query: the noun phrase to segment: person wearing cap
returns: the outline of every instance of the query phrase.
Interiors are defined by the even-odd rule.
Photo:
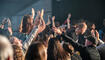
[[[92,45],[96,47],[97,43],[98,45],[98,40],[95,38],[97,37],[89,36],[87,37],[86,38],[85,46],[87,46]]]
[[[80,52],[80,56],[82,57],[82,60],[101,60],[100,55],[96,47],[97,43],[97,40],[94,36],[90,35],[89,35],[84,38],[86,41],[85,40],[85,45],[81,44],[78,42],[77,42],[66,34],[63,34],[59,29],[55,28],[54,30],[53,28],[54,32],[55,32],[60,35],[62,36],[60,37],[62,37],[64,42],[68,42],[73,46],[75,50]]]
[[[86,39],[85,45],[80,44],[76,42],[70,37],[66,35],[62,35],[64,34],[60,35],[62,36],[64,41],[69,42],[71,45],[72,43],[72,47],[73,46],[75,50],[80,52],[80,56],[82,57],[82,60],[100,60],[100,55],[97,49],[96,48],[97,42],[96,38],[92,36],[88,36]]]

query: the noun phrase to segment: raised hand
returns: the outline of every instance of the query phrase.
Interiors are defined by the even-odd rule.
[[[37,12],[37,15],[35,19],[35,26],[38,26],[38,33],[42,32],[44,30],[46,26],[45,22],[43,18],[44,13],[44,9],[42,9],[40,13],[40,11]]]
[[[44,13],[44,9],[42,9],[41,12],[41,17],[43,17]]]
[[[99,34],[97,30],[95,30],[96,32],[96,37],[98,41],[99,39]]]
[[[36,18],[37,17],[39,17],[41,13],[38,9],[37,14]]]
[[[9,18],[7,20],[8,23],[8,27],[11,27],[11,22]]]
[[[35,11],[33,7],[32,9],[32,16],[33,20],[35,16]]]
[[[3,26],[6,22],[7,24],[7,18],[4,18],[2,21]]]
[[[55,16],[53,16],[52,19],[52,27],[55,27]]]
[[[70,28],[70,22],[71,14],[68,14],[67,22],[67,26],[69,30]]]
[[[40,24],[38,26],[38,33],[42,32],[46,27],[45,21],[41,19],[40,22]]]
[[[48,20],[46,25],[52,24],[51,23],[50,16],[48,14]]]
[[[40,15],[40,24],[38,26],[38,33],[42,32],[46,27],[45,21],[44,21],[43,17],[44,13],[44,9],[42,9]]]
[[[55,27],[52,28],[54,32],[60,35],[62,34],[62,31],[59,29]]]
[[[8,25],[8,30],[11,36],[13,34],[11,24],[11,22],[9,18],[7,19]]]
[[[52,19],[52,21],[55,21],[55,16],[53,16]]]
[[[68,16],[69,20],[71,17],[71,13],[69,13]]]
[[[35,19],[34,26],[38,26],[38,25],[40,21],[40,13],[41,15],[40,11],[37,11],[37,15]]]

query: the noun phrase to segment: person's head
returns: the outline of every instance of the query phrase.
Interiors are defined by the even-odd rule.
[[[71,54],[71,56],[74,52],[74,47],[72,45],[68,43],[64,43],[63,46],[64,50]]]
[[[95,29],[96,28],[95,24],[92,24],[91,27],[91,29]]]
[[[88,30],[91,30],[89,31],[94,30],[96,29],[96,26],[94,22],[88,22],[87,26],[88,24]]]
[[[33,27],[33,20],[32,16],[28,15],[26,15],[23,17],[23,21],[22,19],[19,29],[20,32],[29,34],[31,31]]]
[[[45,46],[44,47],[43,43],[39,42],[34,42],[36,43],[31,44],[28,49],[25,57],[25,60],[47,60],[47,50]]]
[[[56,27],[59,27],[60,26],[60,22],[58,21],[55,22]]]
[[[22,47],[22,41],[18,39],[18,38],[13,36],[13,37],[10,38],[10,42],[14,45],[16,45],[20,47],[21,49]]]
[[[11,45],[9,41],[6,37],[0,35],[0,60],[13,60],[13,50]]]
[[[87,46],[91,45],[96,46],[97,44],[97,39],[93,36],[88,36],[86,39],[85,46]]]
[[[48,40],[49,42],[50,38],[53,38],[52,33],[53,33],[51,28],[49,26],[45,26],[47,27],[39,34],[39,36],[38,40],[42,42],[46,42],[45,46],[46,44],[46,47],[48,47]]]
[[[66,26],[64,25],[60,26],[59,28],[62,32],[66,32]]]
[[[86,32],[87,28],[87,24],[84,22],[85,23],[80,23],[76,29],[76,33],[77,32],[80,34],[84,34]]]
[[[56,38],[52,38],[54,39],[49,40],[48,47],[48,51],[47,49],[48,53],[48,60],[72,60],[70,58],[70,54],[65,51],[60,43],[60,41]]]

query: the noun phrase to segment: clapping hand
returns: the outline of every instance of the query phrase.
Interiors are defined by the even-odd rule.
[[[51,23],[50,16],[48,14],[48,20],[46,25],[50,25]]]
[[[32,9],[32,16],[33,20],[35,16],[35,11],[33,7]]]
[[[68,14],[67,23],[68,29],[70,29],[70,22],[71,14]]]
[[[40,14],[40,21],[38,27],[38,33],[42,32],[46,27],[45,21],[44,21],[43,17],[44,13],[44,9],[43,8]]]
[[[52,19],[52,26],[55,27],[55,16],[53,16]]]
[[[62,34],[62,31],[59,29],[55,27],[52,28],[54,32],[60,35]]]

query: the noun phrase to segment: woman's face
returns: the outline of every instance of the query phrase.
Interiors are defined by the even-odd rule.
[[[30,18],[28,20],[29,23],[33,24],[33,20],[34,19]]]
[[[14,38],[13,44],[15,44],[19,46],[20,47],[22,47],[22,41],[15,37]]]
[[[92,24],[92,27],[90,28],[95,29],[95,24]]]

